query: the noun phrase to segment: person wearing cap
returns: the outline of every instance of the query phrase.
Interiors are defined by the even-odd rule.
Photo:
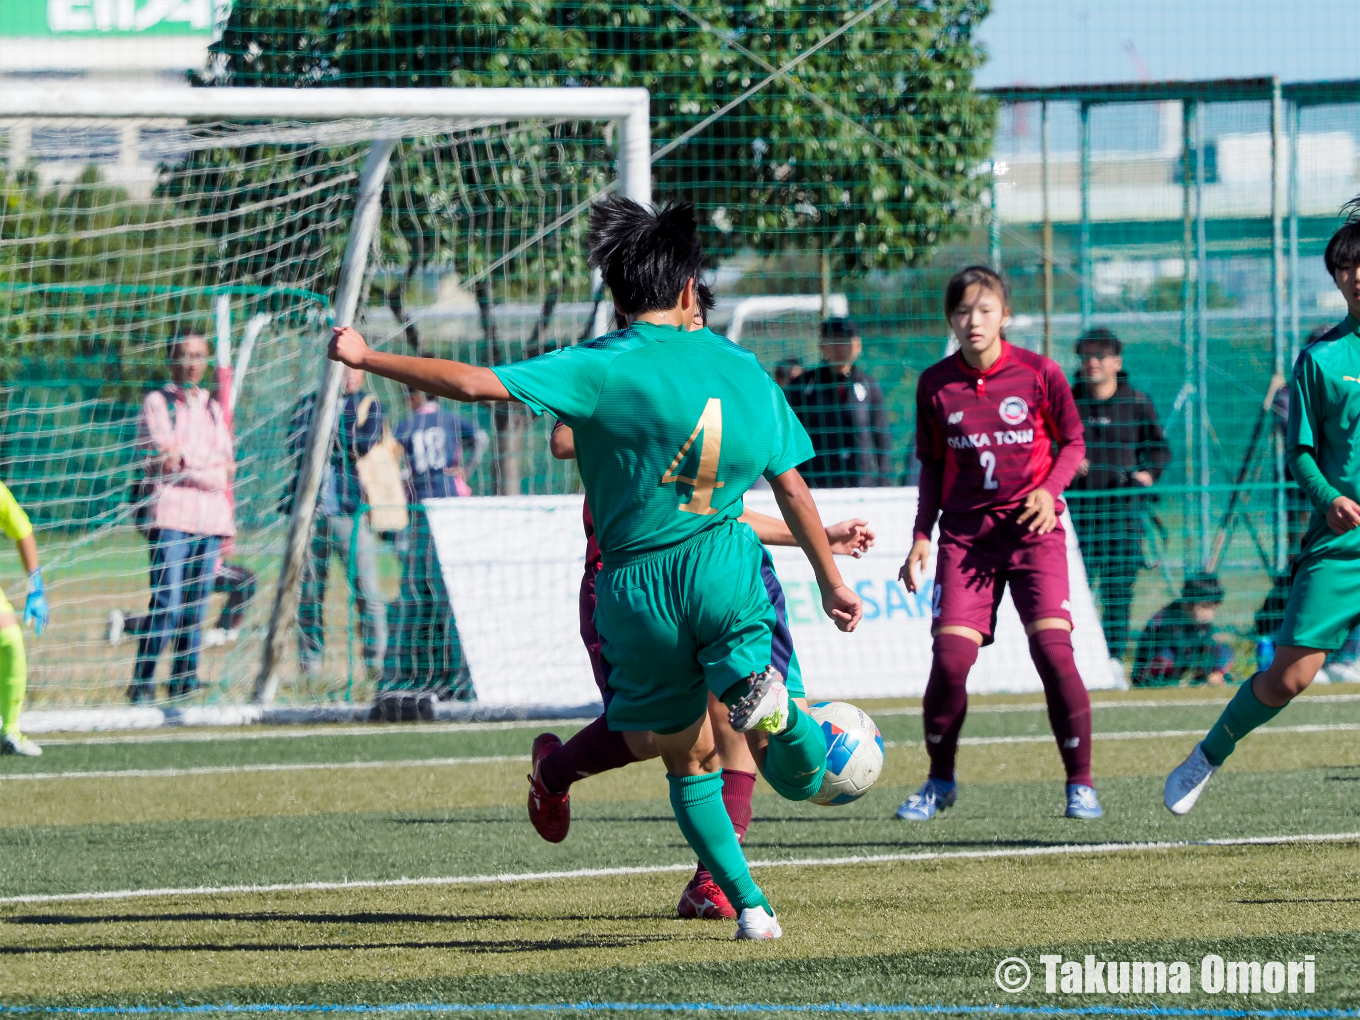
[[[824,320],[820,328],[821,365],[795,374],[789,365],[788,383],[783,384],[788,401],[813,442],[814,458],[799,467],[810,487],[833,488],[873,487],[893,485],[892,440],[880,384],[855,364],[862,352],[862,341],[856,326],[848,317]]]
[[[1150,397],[1132,387],[1123,368],[1121,340],[1111,330],[1098,327],[1085,332],[1076,344],[1080,375],[1072,390],[1084,428],[1087,454],[1070,489],[1092,495],[1073,498],[1069,503],[1088,578],[1098,597],[1109,654],[1120,667],[1129,642],[1130,616],[1134,584],[1143,565],[1142,532],[1147,496],[1141,493],[1156,482],[1170,459],[1170,451]]]
[[[1150,618],[1138,643],[1132,678],[1134,687],[1178,685],[1183,682],[1223,687],[1229,680],[1234,658],[1232,648],[1216,639],[1213,626],[1217,611],[1224,599],[1224,589],[1215,575],[1191,575],[1186,579],[1179,597]]]

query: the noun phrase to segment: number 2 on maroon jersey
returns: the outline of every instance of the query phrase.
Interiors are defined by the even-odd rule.
[[[999,482],[993,477],[997,461],[995,453],[991,451],[983,451],[979,456],[979,460],[985,471],[983,489],[990,490],[999,488]]]

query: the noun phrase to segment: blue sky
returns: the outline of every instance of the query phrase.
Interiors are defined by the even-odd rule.
[[[1356,0],[994,0],[994,13],[984,22],[980,34],[991,56],[976,80],[980,87],[1022,84],[1043,85],[1151,80],[1225,78],[1278,75],[1286,82],[1360,77],[1360,2]]]

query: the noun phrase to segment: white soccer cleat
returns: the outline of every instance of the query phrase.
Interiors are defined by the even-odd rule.
[[[748,679],[752,689],[729,708],[729,721],[734,730],[742,733],[757,731],[779,733],[787,726],[790,714],[790,698],[782,675],[772,667],[768,667],[761,673],[751,675]]]
[[[17,731],[0,736],[0,754],[7,755],[14,755],[28,757],[39,757],[43,753],[41,747]]]
[[[734,939],[741,940],[776,939],[782,938],[782,930],[775,915],[766,911],[763,907],[749,907],[739,913],[737,930]]]
[[[108,644],[113,647],[117,647],[121,643],[125,630],[125,615],[117,609],[109,611],[107,619],[106,636]]]
[[[1203,790],[1219,766],[1211,765],[1204,753],[1201,742],[1196,745],[1188,757],[1168,775],[1164,790],[1164,803],[1168,810],[1179,816],[1187,814],[1194,806]]]

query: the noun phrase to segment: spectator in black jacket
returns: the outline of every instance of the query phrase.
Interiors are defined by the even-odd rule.
[[[893,483],[891,437],[881,388],[876,381],[854,364],[862,352],[862,340],[853,322],[846,318],[833,318],[822,323],[820,333],[823,364],[792,377],[785,391],[792,408],[809,434],[815,451],[813,459],[799,467],[811,487],[885,487]]]
[[[1151,400],[1142,392],[1132,388],[1123,369],[1121,340],[1109,329],[1095,328],[1082,335],[1076,346],[1081,374],[1072,391],[1084,426],[1087,455],[1071,488],[1078,492],[1101,493],[1069,501],[1089,580],[1098,594],[1106,640],[1112,660],[1122,660],[1129,642],[1129,621],[1134,583],[1143,564],[1142,539],[1147,497],[1139,492],[1156,483],[1171,456]]]
[[[375,396],[364,392],[365,372],[347,368],[338,413],[337,427],[316,505],[310,551],[303,564],[298,624],[299,664],[304,675],[315,676],[321,673],[325,634],[324,608],[330,560],[336,554],[342,560],[359,615],[364,659],[372,676],[380,674],[387,642],[386,605],[381,596],[376,557],[376,539],[364,516],[357,512],[364,499],[355,463],[372,449],[383,437],[384,408]],[[308,394],[295,405],[290,425],[289,448],[296,472],[300,467],[315,403],[315,394]],[[296,475],[281,510],[290,514]]]

